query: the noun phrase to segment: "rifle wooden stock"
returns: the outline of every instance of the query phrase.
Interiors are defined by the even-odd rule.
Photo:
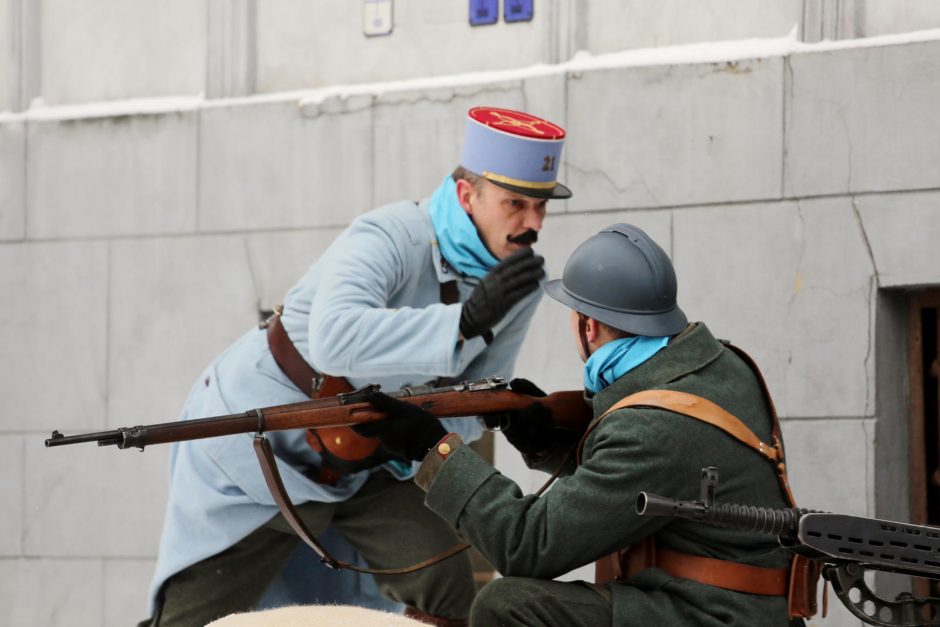
[[[120,428],[112,431],[66,436],[56,431],[44,442],[47,447],[96,441],[99,446],[114,445],[120,448],[143,448],[150,445],[185,441],[244,433],[259,433],[292,429],[335,427],[359,424],[386,418],[384,414],[375,410],[364,398],[378,390],[377,386],[367,386],[359,390],[332,397],[251,410],[236,414],[165,423]],[[521,409],[538,402],[551,409],[556,426],[581,431],[593,420],[593,409],[584,400],[582,391],[566,391],[553,393],[545,397],[534,397],[510,390],[501,379],[488,379],[483,381],[436,388],[421,386],[401,390],[388,395],[418,406],[439,417],[468,417]]]

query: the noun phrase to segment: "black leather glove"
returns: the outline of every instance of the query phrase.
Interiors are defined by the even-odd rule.
[[[366,398],[370,405],[388,416],[386,419],[352,426],[353,430],[366,437],[375,437],[380,440],[384,449],[392,455],[409,460],[422,460],[431,448],[447,435],[447,431],[434,415],[412,404],[398,400],[379,391]]]
[[[492,327],[502,320],[512,307],[537,288],[544,275],[543,258],[535,254],[531,248],[525,248],[514,253],[502,261],[486,274],[467,300],[463,303],[459,327],[463,338],[468,339],[481,335],[489,334]]]
[[[552,422],[552,411],[540,403],[536,402],[520,410],[489,414],[482,417],[487,428],[501,430],[508,441],[524,455],[534,457],[559,443],[569,443],[576,437],[572,432],[555,427]],[[509,386],[511,390],[535,397],[543,397],[547,395],[532,382],[525,379],[518,378],[512,380]]]

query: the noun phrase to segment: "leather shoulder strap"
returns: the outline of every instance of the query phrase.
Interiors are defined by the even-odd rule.
[[[778,478],[784,491],[790,506],[797,507],[792,493],[786,472],[784,443],[777,413],[771,394],[762,373],[754,360],[741,348],[729,342],[722,342],[725,346],[734,352],[752,371],[760,383],[770,412],[772,416],[772,438],[774,445],[779,451],[780,459],[777,465]]]
[[[699,396],[683,392],[667,390],[654,389],[638,392],[622,399],[601,416],[598,421],[614,411],[622,408],[638,406],[656,407],[694,418],[719,428],[756,451],[773,463],[777,463],[781,455],[776,448],[763,442],[742,422],[736,417],[709,400]]]
[[[773,464],[782,490],[790,507],[796,507],[787,475],[783,445],[777,414],[764,379],[756,365],[750,357],[740,349],[730,344],[725,344],[732,350],[748,365],[760,381],[772,418],[772,443],[768,444],[759,439],[747,426],[736,417],[709,400],[692,394],[670,390],[645,390],[631,395],[617,402],[603,414],[593,421],[582,437],[577,450],[577,463],[581,464],[583,447],[589,434],[609,414],[623,408],[643,406],[659,408],[690,417],[715,426],[756,451]]]

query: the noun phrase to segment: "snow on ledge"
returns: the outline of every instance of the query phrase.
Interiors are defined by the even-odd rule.
[[[390,93],[461,87],[522,80],[567,73],[617,68],[728,62],[840,50],[898,45],[934,41],[940,41],[940,29],[846,40],[805,43],[798,40],[798,26],[794,27],[786,37],[710,42],[630,50],[596,55],[580,50],[568,61],[556,64],[537,64],[526,67],[504,70],[475,72],[393,81],[343,85],[234,98],[206,99],[204,95],[129,99],[125,100],[46,107],[39,101],[22,113],[0,112],[0,122],[69,120],[183,113],[210,108],[295,101],[300,108],[316,106],[331,98],[345,99],[356,96],[375,97]]]

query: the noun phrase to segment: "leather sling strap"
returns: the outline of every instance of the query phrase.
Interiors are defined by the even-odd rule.
[[[470,545],[466,543],[459,543],[435,556],[407,567],[388,569],[377,569],[362,567],[335,559],[316,539],[303,522],[289,498],[276,465],[276,459],[270,443],[263,434],[263,415],[257,409],[259,420],[259,430],[254,439],[254,448],[268,488],[285,519],[297,535],[314,550],[324,564],[333,569],[345,569],[368,574],[381,575],[393,575],[411,573],[442,561],[468,549]],[[280,321],[281,308],[275,308],[275,314],[267,322],[267,334],[269,346],[277,364],[293,383],[307,395],[314,399],[331,376],[317,373],[301,355],[291,341]],[[456,280],[440,284],[441,301],[445,304],[459,303],[459,294]]]
[[[469,544],[460,543],[430,558],[410,566],[390,569],[376,569],[359,566],[333,558],[309,530],[302,520],[288,497],[276,465],[276,459],[270,443],[261,431],[254,437],[254,448],[267,485],[282,514],[296,534],[317,553],[323,563],[332,569],[345,569],[375,575],[394,575],[414,572],[449,558],[469,548]],[[263,422],[263,418],[259,413],[259,422]]]

